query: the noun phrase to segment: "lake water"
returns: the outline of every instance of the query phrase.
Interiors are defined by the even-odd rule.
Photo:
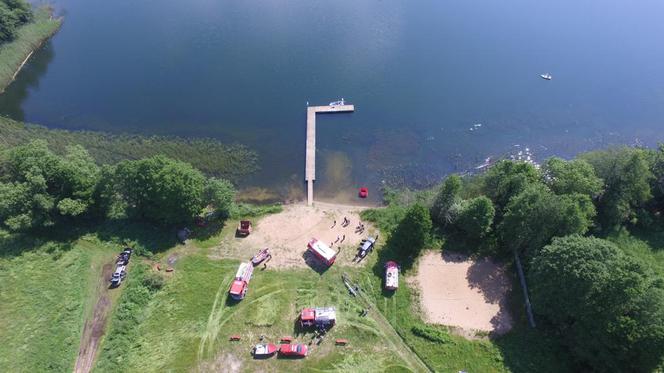
[[[661,0],[623,1],[511,1],[477,0],[439,1],[373,0],[360,1],[270,0],[257,1],[213,0],[56,0],[56,6],[66,17],[61,31],[36,54],[0,100],[0,114],[50,127],[205,137],[246,144],[260,152],[262,170],[244,184],[266,187],[282,195],[303,193],[306,103],[324,104],[341,97],[356,105],[356,113],[321,116],[318,121],[317,198],[352,199],[358,186],[369,186],[374,192],[383,184],[425,186],[447,173],[472,169],[487,157],[515,153],[528,147],[536,160],[555,154],[565,156],[614,143],[653,145],[664,137],[664,4]],[[538,77],[546,71],[554,76],[550,82]]]

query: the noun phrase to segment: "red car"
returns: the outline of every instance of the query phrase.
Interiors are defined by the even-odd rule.
[[[359,189],[359,193],[358,193],[360,198],[367,198],[368,196],[368,188],[364,187],[362,187]]]
[[[308,349],[306,345],[302,344],[280,344],[279,354],[283,356],[300,357],[306,357],[308,353]]]

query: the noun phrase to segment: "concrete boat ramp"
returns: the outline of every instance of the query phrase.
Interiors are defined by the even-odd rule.
[[[354,105],[329,105],[327,106],[307,106],[307,113],[306,146],[305,180],[307,183],[307,202],[310,207],[313,203],[313,185],[316,178],[316,164],[315,160],[316,152],[316,113],[323,113],[353,112],[355,110]]]

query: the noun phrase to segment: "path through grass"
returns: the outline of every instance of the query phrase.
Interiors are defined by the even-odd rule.
[[[97,285],[100,265],[107,260],[111,248],[96,241],[84,239],[73,244],[37,243],[26,240],[4,240],[0,245],[0,327],[0,372],[13,372],[72,371],[77,354],[86,311],[91,309],[90,294]]]

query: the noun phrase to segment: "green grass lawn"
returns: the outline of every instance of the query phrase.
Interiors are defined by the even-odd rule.
[[[11,42],[0,45],[0,93],[12,82],[13,76],[19,67],[30,53],[34,51],[56,32],[62,23],[62,19],[52,19],[49,10],[45,8],[35,10],[34,21],[20,27],[16,38]]]
[[[0,251],[0,371],[71,371],[76,358],[83,322],[93,307],[99,282],[100,265],[116,255],[119,242],[128,241],[140,248],[157,252],[150,260],[135,255],[128,279],[114,296],[117,300],[101,345],[95,370],[101,372],[112,371],[149,372],[236,369],[240,371],[335,372],[408,371],[418,357],[430,368],[437,371],[502,372],[569,371],[566,355],[540,331],[527,329],[521,313],[516,313],[516,329],[497,339],[469,340],[451,333],[444,327],[427,325],[422,322],[417,300],[417,291],[404,280],[395,295],[383,294],[377,253],[372,253],[364,267],[343,267],[335,265],[321,275],[309,268],[282,270],[255,271],[246,300],[239,302],[228,301],[227,290],[239,263],[235,260],[207,256],[212,246],[234,231],[234,220],[220,231],[211,230],[185,245],[177,245],[163,232],[150,230],[137,225],[101,227],[96,231],[62,244],[4,240]],[[249,352],[261,334],[271,343],[286,335],[294,336],[298,342],[310,343],[312,333],[297,331],[295,322],[300,309],[308,306],[336,306],[339,321],[322,344],[312,346],[311,356],[301,360],[277,359],[253,360]],[[152,260],[164,263],[170,258],[177,258],[172,274],[158,273],[166,279],[161,290],[148,291],[144,279],[155,273]],[[341,281],[341,273],[347,273],[363,290],[364,298],[352,298]],[[336,338],[346,338],[351,342],[345,347],[333,346]],[[522,306],[518,290],[513,296],[516,311]],[[227,341],[231,334],[242,334],[241,342]],[[367,317],[360,316],[361,309],[371,309]]]
[[[361,305],[348,295],[340,279],[340,268],[332,268],[321,276],[309,269],[282,271],[255,271],[247,298],[240,302],[231,302],[227,297],[228,287],[239,262],[225,260],[215,261],[198,254],[182,257],[175,265],[175,271],[167,284],[140,313],[141,320],[136,339],[129,350],[124,351],[123,360],[124,368],[129,371],[187,371],[198,368],[213,369],[230,365],[239,367],[241,371],[263,370],[268,371],[404,371],[404,364],[383,344],[383,333],[371,317],[360,317]],[[335,305],[338,309],[338,323],[320,346],[313,346],[310,356],[302,360],[277,359],[253,360],[250,354],[252,344],[257,343],[259,335],[265,335],[267,341],[278,342],[279,337],[288,335],[296,337],[297,341],[309,343],[312,334],[296,331],[295,320],[302,307]],[[335,347],[332,341],[337,338],[348,338],[351,342],[347,347]],[[232,334],[243,335],[241,342],[229,342],[228,337]],[[371,361],[367,361],[366,356],[372,356]]]
[[[85,315],[92,307],[91,295],[96,287],[102,263],[112,257],[111,249],[95,240],[81,240],[73,244],[37,243],[26,240],[13,241],[5,239],[0,248],[0,372],[71,371],[77,356],[80,337]]]

